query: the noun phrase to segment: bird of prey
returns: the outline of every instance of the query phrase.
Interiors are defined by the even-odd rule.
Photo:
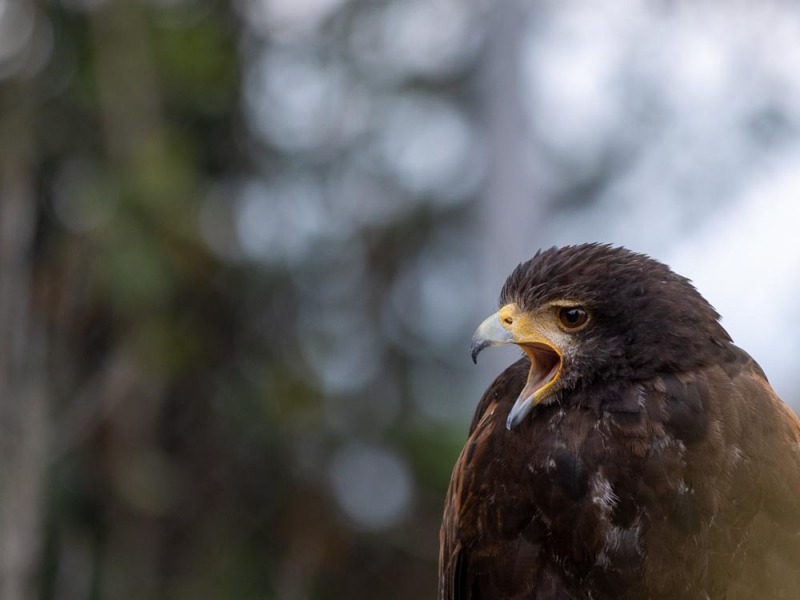
[[[439,592],[440,600],[549,599],[739,599],[800,598],[800,421],[774,392],[758,364],[731,341],[716,312],[687,279],[645,255],[609,245],[585,244],[544,250],[516,268],[502,287],[499,310],[477,327],[472,346],[473,359],[489,345],[517,344],[524,356],[498,376],[480,400],[467,441],[455,465],[447,495],[440,537]],[[772,319],[771,306],[764,306],[752,319]]]

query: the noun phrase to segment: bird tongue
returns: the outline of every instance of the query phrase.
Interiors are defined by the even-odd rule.
[[[559,374],[561,363],[559,355],[550,349],[527,345],[522,347],[530,359],[531,365],[527,381],[510,412],[507,421],[507,426],[509,430],[518,425],[541,399],[534,401],[536,392],[553,382]]]
[[[541,388],[552,380],[558,371],[558,361],[550,368],[548,372],[532,363],[527,382],[518,398],[530,398]]]

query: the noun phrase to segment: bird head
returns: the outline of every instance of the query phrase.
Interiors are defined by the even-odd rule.
[[[570,391],[598,382],[619,379],[634,381],[648,379],[656,374],[688,369],[710,363],[731,340],[718,321],[719,315],[687,279],[674,273],[665,265],[642,254],[602,244],[584,244],[540,251],[532,259],[517,266],[504,284],[500,298],[500,309],[482,322],[472,339],[472,360],[486,347],[507,344],[517,344],[531,361],[527,381],[508,417],[507,426],[510,430],[520,423],[537,404],[568,398]]]

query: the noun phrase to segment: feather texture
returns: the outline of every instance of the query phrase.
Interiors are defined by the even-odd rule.
[[[502,598],[577,599],[646,598],[797,598],[800,590],[800,421],[771,388],[761,368],[717,329],[717,314],[708,308],[705,325],[671,333],[686,337],[681,360],[669,355],[677,345],[661,349],[664,360],[653,359],[639,368],[624,357],[659,333],[631,340],[625,352],[603,357],[601,363],[623,362],[610,370],[593,371],[590,351],[573,368],[581,370],[553,402],[539,405],[513,432],[506,429],[505,419],[527,379],[529,364],[525,358],[507,368],[481,398],[466,443],[456,463],[447,496],[440,540],[440,600],[489,600]],[[509,279],[501,301],[527,297],[528,303],[562,291],[550,269],[527,267]],[[608,280],[573,266],[560,285],[569,286],[572,297],[590,288],[597,298]],[[610,320],[587,338],[587,347],[622,334]],[[681,277],[659,303],[686,303]],[[639,307],[639,316],[657,328],[670,321]],[[638,275],[645,298],[650,292],[648,275]],[[624,293],[611,293],[615,303],[626,302]],[[571,265],[568,256],[560,258],[560,270]],[[678,307],[666,312],[672,316],[684,310]],[[658,357],[658,348],[646,350]],[[665,275],[655,268],[657,280]]]

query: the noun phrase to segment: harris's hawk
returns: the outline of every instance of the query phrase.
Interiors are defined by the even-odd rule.
[[[441,600],[715,598],[735,599],[800,598],[800,421],[773,391],[759,365],[732,342],[712,307],[687,280],[646,255],[605,245],[588,244],[544,250],[514,270],[501,291],[499,311],[482,322],[473,339],[473,360],[486,346],[518,344],[525,356],[505,370],[483,395],[449,485],[440,539],[439,596]],[[752,318],[770,318],[769,306]]]

